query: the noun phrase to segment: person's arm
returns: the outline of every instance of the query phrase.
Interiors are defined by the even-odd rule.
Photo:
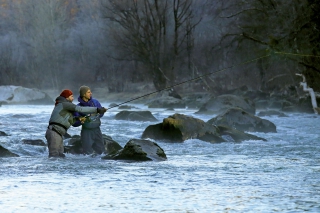
[[[94,101],[94,105],[98,108],[102,108],[101,104],[100,103],[97,99],[92,100]],[[104,113],[101,114],[100,112],[99,116],[100,118],[104,116]]]
[[[82,125],[82,123],[80,119],[81,116],[80,113],[76,112],[74,112],[73,115],[74,118],[76,118],[76,122],[71,125],[74,127],[78,127]]]
[[[96,113],[98,112],[98,108],[96,107],[84,107],[78,106],[70,102],[65,102],[61,103],[63,104],[63,109],[71,112],[78,112],[86,114],[89,113]]]

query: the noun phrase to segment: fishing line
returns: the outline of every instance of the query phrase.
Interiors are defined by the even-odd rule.
[[[256,61],[260,59],[269,57],[272,54],[269,54],[262,56],[252,59],[236,64],[230,66],[219,70],[214,72],[212,72],[202,75],[196,77],[185,81],[183,81],[174,85],[166,87],[166,88],[149,93],[135,98],[129,100],[113,106],[109,107],[108,110],[133,101],[150,95],[166,90],[167,90],[174,87],[188,82],[197,80],[202,78],[203,77],[214,74],[222,72],[235,67],[250,63]]]

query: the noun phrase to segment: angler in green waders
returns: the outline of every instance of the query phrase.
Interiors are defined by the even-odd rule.
[[[83,122],[82,118],[73,116],[73,112],[78,112],[87,114],[88,113],[97,113],[102,114],[106,112],[106,108],[102,107],[84,107],[78,106],[72,103],[74,99],[73,94],[71,90],[66,89],[61,92],[60,96],[57,97],[55,101],[55,106],[52,112],[49,122],[45,137],[46,137],[49,151],[49,157],[65,157],[64,153],[63,140],[63,135],[65,135],[70,126],[76,122],[76,121]]]

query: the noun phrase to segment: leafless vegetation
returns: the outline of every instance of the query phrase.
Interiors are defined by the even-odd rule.
[[[129,88],[127,85],[141,82],[152,83],[157,90],[204,75],[204,77],[188,83],[178,88],[191,91],[208,91],[213,93],[246,85],[250,88],[268,91],[299,84],[299,80],[294,73],[303,73],[306,77],[309,85],[316,91],[320,91],[320,31],[320,4],[315,0],[297,0],[293,1],[255,0],[238,1],[228,0],[201,1],[187,0],[63,0],[20,1],[16,0],[0,0],[0,85],[19,85],[29,87],[61,89],[65,87],[78,87],[83,84],[89,84],[107,88],[112,92],[124,91]],[[233,67],[222,72],[218,71],[231,66]],[[216,74],[206,75],[216,71]]]

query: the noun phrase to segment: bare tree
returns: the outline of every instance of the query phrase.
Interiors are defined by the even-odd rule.
[[[279,1],[269,0],[251,0],[247,1],[223,1],[221,5],[222,9],[221,17],[228,22],[229,29],[225,30],[220,44],[225,48],[229,49],[233,53],[232,58],[239,58],[243,60],[244,56],[249,57],[269,54],[264,50],[268,50],[272,55],[266,60],[257,60],[255,66],[254,71],[250,74],[252,79],[256,79],[256,83],[260,81],[261,89],[271,88],[275,85],[279,85],[279,81],[283,85],[296,83],[295,76],[297,67],[308,66],[312,66],[319,71],[319,62],[316,68],[315,64],[310,64],[311,61],[309,57],[304,58],[303,55],[312,55],[318,52],[319,42],[315,45],[315,35],[319,36],[319,29],[313,26],[315,22],[311,22],[313,13],[308,0],[295,1],[291,2],[283,0]],[[296,68],[292,69],[294,63]],[[315,32],[314,35],[309,33]],[[292,53],[291,55],[286,53]]]
[[[43,81],[37,82],[39,87],[51,85],[54,88],[59,88],[63,74],[62,66],[64,59],[64,40],[66,40],[68,23],[65,0],[45,0],[39,1],[27,0],[19,4],[19,11],[23,13],[22,15],[28,22],[28,27],[25,35],[27,36],[25,41],[28,45],[28,55],[26,63],[27,72],[32,76],[42,76]]]
[[[16,75],[19,73],[16,73],[13,64],[14,66],[13,56],[12,58],[13,51],[10,45],[13,43],[11,41],[8,35],[6,38],[2,37],[0,37],[0,46],[1,46],[0,51],[0,84],[3,85],[7,85],[14,84],[17,80],[18,76]]]
[[[195,22],[192,12],[192,0],[176,0],[172,1],[166,0],[162,1],[154,0],[149,0],[135,1],[129,0],[115,1],[109,0],[104,2],[105,16],[109,22],[109,30],[110,34],[114,40],[118,53],[111,56],[115,58],[125,60],[136,60],[141,62],[150,73],[156,89],[163,89],[175,80],[176,70],[175,71],[178,58],[187,52],[190,47],[187,41],[190,41],[192,33],[198,22]]]
[[[66,67],[71,76],[71,80],[81,84],[95,82],[96,80],[100,81],[103,77],[101,72],[107,65],[107,61],[104,55],[107,50],[105,47],[107,46],[103,28],[103,20],[99,9],[100,1],[96,0],[90,1],[84,0],[77,1],[78,5],[76,18],[72,27],[69,31],[68,38],[66,39],[67,63]],[[77,75],[72,75],[72,73],[77,73]]]

